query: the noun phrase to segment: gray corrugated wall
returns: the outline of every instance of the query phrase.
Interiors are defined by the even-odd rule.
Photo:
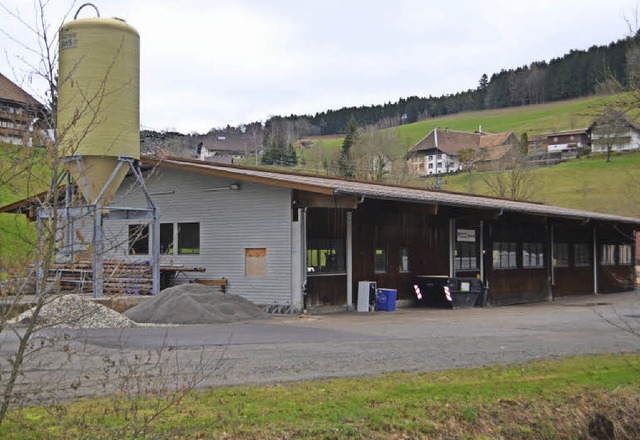
[[[206,268],[206,272],[187,274],[192,278],[225,278],[229,280],[228,292],[243,296],[257,304],[266,305],[272,304],[291,305],[291,190],[251,183],[239,182],[241,188],[237,190],[203,191],[203,189],[229,186],[234,180],[175,170],[159,170],[147,180],[147,187],[160,211],[161,223],[200,222],[200,255],[162,255],[162,263]],[[245,277],[245,248],[267,248],[267,276],[259,278]],[[120,244],[116,253],[123,257],[127,249],[127,224],[136,221],[104,220],[105,233]],[[126,196],[132,181],[126,178],[115,199],[114,205],[123,206],[146,207],[142,192],[138,190]],[[128,256],[128,258],[148,259],[148,256]],[[180,277],[177,282],[187,282],[188,278]]]

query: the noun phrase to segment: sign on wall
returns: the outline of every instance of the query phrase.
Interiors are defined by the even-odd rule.
[[[476,240],[476,231],[472,229],[457,229],[457,241],[460,242],[475,242]]]

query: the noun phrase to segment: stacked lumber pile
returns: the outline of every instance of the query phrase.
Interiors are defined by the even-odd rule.
[[[151,294],[152,286],[152,270],[149,262],[144,261],[138,262],[131,262],[116,260],[104,260],[103,265],[104,270],[103,293],[123,295],[129,294],[146,295]],[[62,291],[87,292],[92,292],[93,266],[91,260],[81,260],[68,263],[54,263],[49,270],[47,277],[48,281],[56,283]]]

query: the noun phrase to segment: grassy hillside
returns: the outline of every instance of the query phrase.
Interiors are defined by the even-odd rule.
[[[519,133],[526,132],[530,134],[587,127],[601,110],[604,103],[613,98],[609,97],[591,97],[536,105],[472,112],[459,113],[454,115],[431,119],[401,126],[397,128],[404,147],[402,154],[432,130],[437,127],[463,131],[477,131],[481,125],[483,131],[495,132],[513,131]],[[341,136],[328,136],[308,138],[316,143],[321,143],[326,152],[339,150],[342,140]]]
[[[48,178],[50,174],[45,163],[47,159],[42,153],[36,150],[18,148],[4,144],[0,144],[0,207],[43,191],[47,185]],[[18,216],[11,214],[0,214],[0,271],[11,267],[20,266],[31,250],[29,243],[35,238],[35,228],[27,222],[25,216]]]
[[[537,201],[566,207],[632,216],[640,216],[640,153],[615,154],[609,164],[601,154],[568,161],[552,167],[536,169],[532,171],[540,185],[535,197]],[[491,173],[474,173],[470,175],[465,173],[443,178],[443,189],[447,190],[480,194],[491,194],[484,180]]]

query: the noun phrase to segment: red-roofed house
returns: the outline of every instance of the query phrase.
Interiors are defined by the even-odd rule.
[[[460,171],[462,167],[459,158],[461,151],[470,148],[476,151],[478,156],[476,167],[480,172],[501,169],[501,161],[518,143],[516,136],[511,132],[500,133],[496,134],[476,132],[466,132],[435,128],[415,145],[405,156],[412,171],[419,175],[431,175],[449,173]]]

